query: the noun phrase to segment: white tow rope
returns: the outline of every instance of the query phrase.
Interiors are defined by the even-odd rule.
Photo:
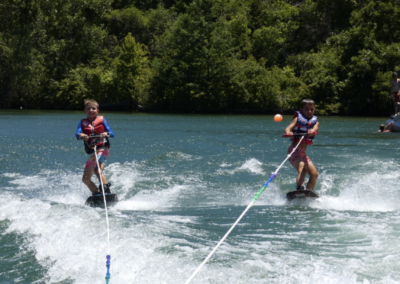
[[[101,169],[99,165],[97,154],[97,148],[98,147],[94,146],[94,150],[99,177],[100,183],[102,189],[103,199],[105,207],[106,218],[107,232],[107,248],[108,256],[110,253],[110,238],[109,227],[108,212],[105,194],[102,178],[102,174]]]
[[[271,182],[273,178],[275,178],[278,172],[283,165],[290,157],[298,147],[303,139],[304,137],[303,135],[300,140],[296,146],[292,151],[290,154],[288,154],[286,158],[277,169],[275,172],[273,172],[268,180],[263,186],[261,189],[255,196],[247,207],[236,221],[231,227],[228,231],[206,258],[194,272],[188,279],[185,283],[185,284],[189,284],[194,277],[200,270],[202,267],[211,257],[218,248],[224,241],[228,236],[234,228],[240,221],[242,218],[252,206],[260,195],[265,189],[270,182]]]

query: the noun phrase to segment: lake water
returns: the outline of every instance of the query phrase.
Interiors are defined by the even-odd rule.
[[[273,116],[126,114],[122,113],[104,113],[116,136],[111,141],[111,155],[105,173],[121,201],[109,211],[110,231],[111,283],[184,283],[201,263],[240,215],[271,174],[285,159],[290,140],[282,138],[283,130],[291,120],[288,114],[281,123],[273,122]],[[307,151],[320,173],[316,191],[322,197],[314,201],[297,201],[289,203],[285,198],[285,193],[295,188],[295,171],[287,161],[275,178],[227,239],[190,283],[400,283],[400,206],[399,201],[400,156],[399,151],[400,133],[376,133],[384,118],[320,117],[320,132],[313,145]],[[79,120],[84,117],[82,112],[34,111],[14,111],[0,110],[0,122],[2,126],[0,164],[0,283],[105,283],[107,244],[105,209],[91,208],[83,205],[90,192],[80,181],[86,157],[81,140],[77,141],[74,136]]]

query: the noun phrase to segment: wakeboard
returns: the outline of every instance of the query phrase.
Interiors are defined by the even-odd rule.
[[[85,203],[85,205],[87,205],[91,207],[99,207],[104,208],[105,206],[104,202],[104,198],[102,194],[97,194],[99,195],[96,195],[88,197]],[[105,196],[107,207],[113,206],[118,202],[118,198],[117,194],[114,194],[106,193]]]
[[[286,195],[287,199],[290,200],[301,198],[318,198],[319,196],[315,193],[313,191],[305,190],[296,190],[294,191],[288,192]]]

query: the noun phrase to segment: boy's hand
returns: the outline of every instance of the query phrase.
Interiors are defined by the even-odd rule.
[[[309,130],[308,132],[308,136],[313,137],[317,134],[317,132],[313,130]]]
[[[80,133],[79,135],[81,139],[87,141],[89,139],[88,135],[84,134],[85,133]]]
[[[108,136],[108,133],[106,132],[104,132],[100,134],[100,138],[104,138]]]
[[[284,134],[281,136],[285,138],[289,137],[293,137],[293,132],[289,132]]]

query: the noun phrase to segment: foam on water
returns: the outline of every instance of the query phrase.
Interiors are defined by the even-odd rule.
[[[175,206],[175,201],[182,191],[189,187],[177,185],[171,188],[167,188],[163,190],[142,191],[138,192],[135,196],[127,200],[120,201],[115,207],[119,210],[157,210],[161,211]]]
[[[238,172],[249,172],[251,173],[263,175],[264,173],[263,169],[262,168],[262,163],[256,159],[254,158],[250,158],[252,159],[247,160],[243,163],[239,165],[235,165],[223,163],[219,166],[222,168],[217,171],[220,174],[226,174],[233,175]],[[233,167],[233,169],[229,169],[229,167]]]
[[[107,248],[104,210],[82,206],[89,192],[80,182],[80,174],[68,173],[62,174],[56,171],[46,170],[32,176],[24,176],[20,174],[4,174],[3,177],[9,178],[10,189],[0,194],[0,220],[7,220],[11,223],[3,234],[17,233],[25,236],[26,247],[35,252],[36,260],[47,269],[46,282],[53,283],[68,280],[77,283],[103,283],[106,270],[105,264]],[[111,250],[111,274],[113,283],[129,283],[133,281],[140,283],[175,283],[177,275],[182,278],[186,262],[181,254],[187,254],[187,245],[182,249],[174,244],[168,234],[179,228],[176,224],[191,222],[192,218],[166,217],[145,213],[150,210],[164,210],[174,206],[177,195],[187,187],[183,185],[167,186],[158,190],[137,191],[134,187],[135,183],[150,179],[139,172],[135,163],[128,163],[124,165],[116,164],[110,165],[107,170],[111,177],[117,180],[112,186],[128,198],[110,210]],[[125,214],[119,210],[136,210],[132,213]],[[131,198],[128,193],[134,189],[137,193]]]
[[[262,163],[256,159],[254,158],[247,160],[243,165],[238,168],[238,170],[246,170],[252,173],[261,174],[261,175],[264,174],[264,173],[261,167]]]
[[[320,199],[289,202],[284,198],[295,177],[294,170],[287,166],[270,185],[212,259],[195,278],[192,283],[396,283],[400,280],[400,250],[397,244],[400,225],[397,183],[400,174],[396,170],[396,165],[377,160],[363,164],[361,170],[346,174],[347,169],[340,173],[322,168],[318,191],[321,195]],[[183,283],[204,259],[241,213],[262,185],[270,168],[255,158],[236,163],[222,163],[217,171],[209,173],[206,181],[204,172],[171,173],[166,167],[157,167],[146,162],[113,163],[107,166],[106,172],[121,200],[110,212],[111,283]],[[46,275],[40,282],[104,283],[107,248],[104,210],[82,206],[89,192],[81,182],[81,171],[43,170],[31,175],[7,173],[1,176],[8,181],[0,195],[0,219],[9,222],[3,234],[15,233],[24,236],[24,246],[33,252],[38,263],[46,269]],[[176,154],[173,159],[195,160],[192,155]],[[234,182],[228,184],[220,181],[221,174]],[[250,175],[255,181],[242,180],[243,173]]]
[[[106,270],[105,265],[107,248],[104,210],[90,208],[83,205],[84,199],[77,205],[49,203],[38,199],[27,199],[10,192],[1,194],[0,206],[1,210],[1,220],[9,220],[10,224],[4,234],[13,233],[24,234],[28,248],[34,251],[37,261],[47,268],[46,283],[53,283],[69,279],[76,283],[103,283]],[[169,222],[162,220],[155,220],[150,216],[143,215],[135,216],[125,216],[121,220],[121,213],[114,215],[114,208],[110,211],[111,247],[111,274],[113,283],[128,283],[138,279],[147,280],[139,283],[150,283],[157,279],[165,279],[159,283],[173,283],[173,276],[164,269],[160,271],[156,266],[160,260],[166,268],[175,269],[178,259],[173,260],[167,255],[158,253],[157,249],[168,245],[169,241],[163,234]]]
[[[380,283],[394,283],[399,274],[390,275],[399,268],[393,261],[397,257],[399,252],[389,255],[382,254],[388,249],[396,249],[395,245],[382,248],[384,242],[380,239],[357,244],[362,247],[358,254],[353,252],[355,259],[335,259],[331,253],[326,256],[308,254],[301,249],[287,251],[290,247],[287,240],[309,239],[315,241],[315,236],[307,236],[306,232],[288,232],[279,242],[275,234],[269,235],[264,233],[259,236],[249,234],[262,240],[246,243],[244,235],[234,237],[223,245],[213,261],[203,268],[193,283],[263,283],[341,283],[362,283],[355,273],[369,261],[368,268],[373,268],[375,262],[370,259],[367,253],[371,253],[371,245],[376,251],[375,256],[384,256],[380,269],[388,271]],[[37,261],[47,268],[46,283],[54,283],[68,279],[75,283],[102,283],[105,272],[106,237],[105,232],[104,211],[79,205],[51,204],[41,200],[20,198],[13,193],[2,194],[0,205],[1,218],[11,222],[5,233],[15,232],[26,235],[26,241],[30,249],[34,251]],[[208,239],[206,231],[200,235],[185,224],[198,224],[197,218],[174,216],[159,216],[150,214],[115,212],[115,208],[110,211],[111,237],[111,282],[116,283],[182,283],[204,258],[215,242],[195,243],[183,239],[175,233],[200,237]],[[352,222],[345,228],[352,231],[356,242],[371,236],[371,231],[387,231],[386,226],[377,227],[366,226],[366,221],[370,221],[368,216],[360,217],[362,222],[357,226]],[[330,220],[341,221],[349,218],[349,213],[329,213]],[[378,274],[382,276],[382,271],[376,268]],[[338,240],[328,239],[333,243]],[[391,265],[389,270],[385,265]],[[267,237],[270,241],[263,241]],[[143,197],[138,195],[139,200]]]

